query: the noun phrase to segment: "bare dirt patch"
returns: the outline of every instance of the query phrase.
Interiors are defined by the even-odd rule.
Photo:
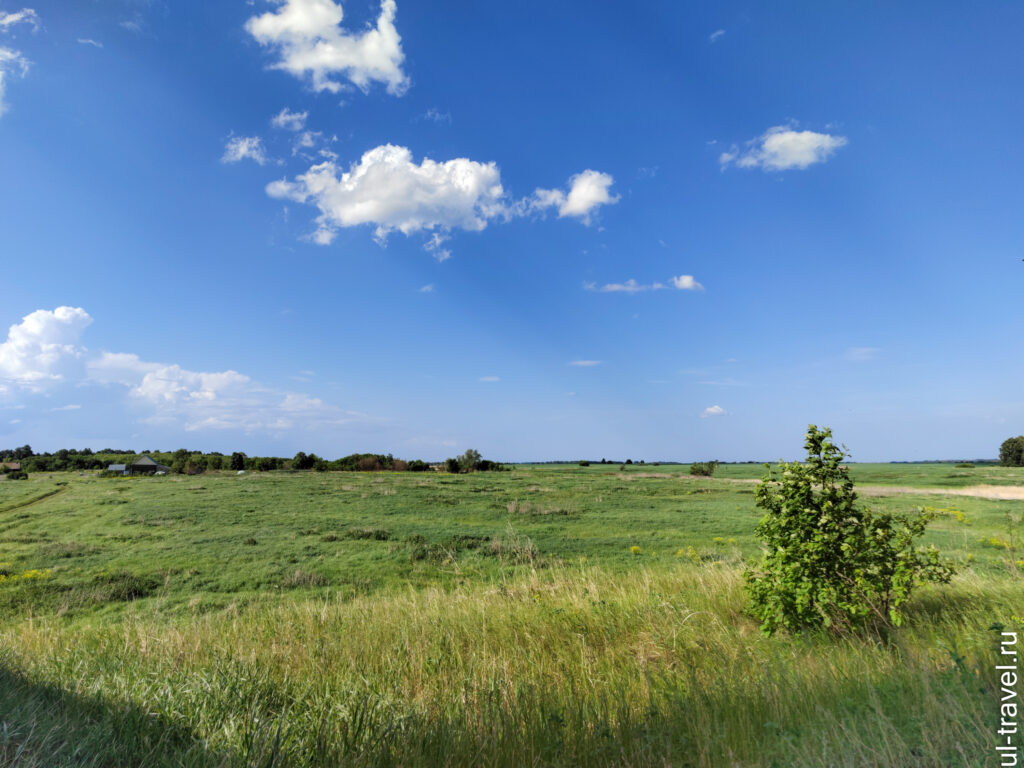
[[[966,496],[998,500],[1024,500],[1024,486],[1003,486],[980,485],[960,488],[918,488],[902,486],[859,486],[855,489],[863,496],[884,496],[904,494]]]

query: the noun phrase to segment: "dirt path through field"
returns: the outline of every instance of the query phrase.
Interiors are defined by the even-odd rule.
[[[979,485],[960,488],[919,488],[900,486],[856,486],[857,492],[865,496],[885,496],[901,494],[966,496],[998,500],[1024,500],[1024,486],[1003,486]]]

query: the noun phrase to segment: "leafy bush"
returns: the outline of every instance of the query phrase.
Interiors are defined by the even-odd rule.
[[[406,470],[412,472],[419,472],[430,471],[431,467],[427,462],[418,459],[408,462]]]
[[[28,480],[28,473],[23,470],[11,470],[6,473],[6,477],[10,480]]]
[[[461,471],[458,459],[454,458],[448,458],[445,462],[445,470],[449,473],[458,473]]]
[[[590,466],[590,462],[586,460],[580,460],[577,464],[581,467],[588,467]]]
[[[1024,436],[1010,437],[1001,444],[999,454],[999,461],[1002,466],[1024,466]]]
[[[975,468],[975,464],[972,462],[962,462],[956,464],[954,468]]]
[[[846,467],[841,465],[846,453],[832,442],[831,430],[809,426],[805,443],[808,454],[806,464],[779,462],[780,477],[776,478],[770,467],[755,493],[757,506],[767,511],[756,531],[768,548],[759,570],[749,570],[745,575],[754,615],[762,622],[762,630],[769,635],[781,627],[793,631],[818,628],[842,629],[870,624],[899,625],[902,620],[901,608],[919,582],[949,582],[954,570],[940,561],[936,549],[920,551],[914,545],[935,513],[921,509],[914,517],[900,518],[887,513],[876,515],[859,505]]]
[[[463,455],[458,458],[459,466],[462,472],[469,472],[477,469],[481,459],[481,454],[474,449],[467,449]]]
[[[712,461],[698,462],[691,464],[690,470],[690,474],[694,476],[701,476],[712,477],[719,464],[717,460]]]

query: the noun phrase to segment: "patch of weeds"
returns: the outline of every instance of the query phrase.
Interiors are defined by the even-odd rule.
[[[87,545],[77,542],[56,542],[41,549],[41,554],[44,558],[53,559],[64,559],[84,556],[92,554],[98,551],[98,547],[91,545]]]
[[[391,535],[389,531],[382,528],[360,527],[355,527],[349,529],[346,533],[346,537],[350,539],[367,539],[381,541],[386,541],[390,539]]]
[[[520,564],[535,563],[538,557],[538,551],[535,545],[529,537],[518,534],[510,527],[504,536],[493,538],[486,547],[480,549],[483,554],[503,559],[508,559]]]
[[[248,537],[243,541],[243,545],[248,546],[256,546],[258,543],[256,539],[252,537]]]
[[[160,587],[161,581],[153,575],[139,575],[127,569],[98,573],[92,580],[89,602],[99,603],[114,602],[128,602],[148,596]]]

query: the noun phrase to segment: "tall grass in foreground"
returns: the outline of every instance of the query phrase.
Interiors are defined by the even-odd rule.
[[[1010,624],[1024,602],[1024,582],[962,576],[950,588],[923,591],[909,608],[907,625],[888,637],[764,637],[744,613],[741,572],[732,566],[681,567],[614,577],[593,569],[544,571],[506,583],[400,593],[339,604],[329,599],[169,620],[150,608],[111,626],[28,619],[0,630],[0,764],[10,766],[300,766],[497,766],[566,765],[777,766],[982,766],[991,753],[996,694],[993,621]]]

